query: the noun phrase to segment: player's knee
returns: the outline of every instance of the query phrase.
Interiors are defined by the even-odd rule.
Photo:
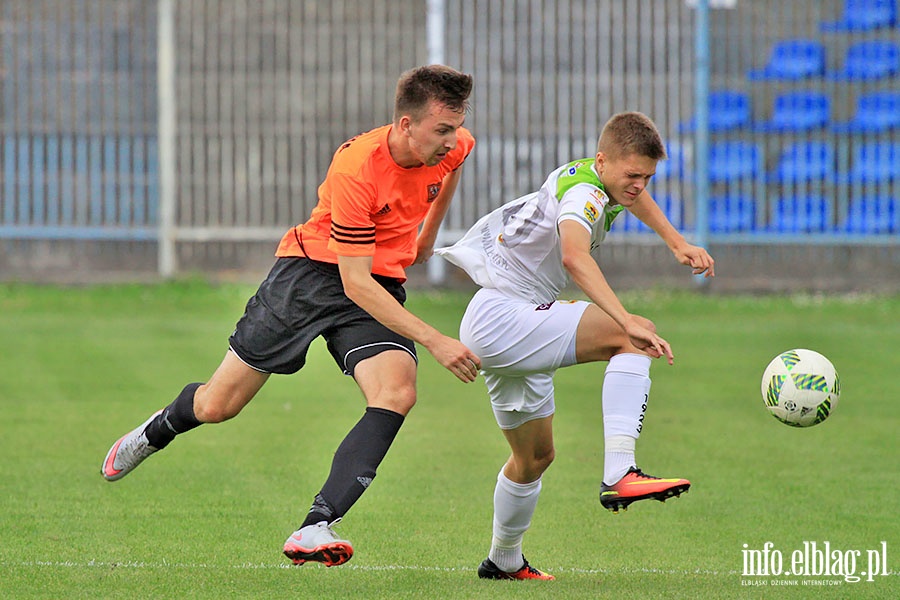
[[[551,448],[549,451],[537,457],[536,458],[536,465],[539,469],[541,473],[545,472],[553,462],[555,458],[555,449]]]
[[[642,351],[637,348],[627,334],[623,331],[616,333],[615,337],[611,338],[609,341],[609,346],[610,350],[609,355],[606,360],[613,356],[624,353],[642,353]]]
[[[401,386],[383,390],[378,395],[378,396],[370,401],[369,405],[387,409],[402,415],[408,414],[416,403],[417,399],[416,389],[414,384],[406,384]]]
[[[408,386],[399,391],[396,396],[396,404],[397,408],[395,412],[405,415],[413,408],[417,400],[417,396],[415,386]]]
[[[615,338],[608,341],[612,350],[609,355],[613,356],[624,353],[650,355],[647,351],[640,349],[635,346],[630,338],[625,332],[620,330],[616,334]],[[634,314],[634,319],[643,327],[655,334],[657,331],[655,324],[650,320]]]
[[[530,458],[526,467],[527,473],[527,479],[531,481],[535,480],[541,476],[549,467],[555,458],[555,448],[550,448],[543,451],[536,452]]]

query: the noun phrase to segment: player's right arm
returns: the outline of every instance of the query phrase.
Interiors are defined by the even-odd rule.
[[[654,230],[666,244],[679,263],[691,267],[694,275],[704,274],[705,278],[715,276],[714,261],[706,249],[688,243],[668,219],[648,191],[645,190],[628,210],[649,227]]]
[[[338,264],[345,295],[378,321],[390,329],[424,346],[435,358],[439,363],[450,371],[463,382],[470,382],[476,380],[480,367],[480,359],[459,341],[443,334],[417,317],[406,309],[371,276],[372,256],[338,256]]]
[[[378,321],[393,331],[422,345],[446,368],[464,382],[475,381],[480,367],[480,359],[459,341],[442,334],[407,310],[373,278],[372,273],[376,228],[371,218],[372,211],[380,202],[377,189],[370,177],[361,176],[351,168],[354,164],[350,155],[343,155],[341,169],[330,170],[328,177],[332,191],[331,214],[331,235],[327,247],[336,255],[340,275],[346,296]]]
[[[572,220],[564,220],[558,224],[563,265],[574,281],[590,300],[610,316],[627,334],[634,345],[655,357],[666,356],[671,365],[673,362],[673,354],[668,343],[653,331],[645,327],[625,309],[608,283],[600,268],[590,253],[590,232],[579,222]]]

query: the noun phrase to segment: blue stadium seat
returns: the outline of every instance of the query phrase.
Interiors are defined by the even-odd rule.
[[[894,128],[900,127],[900,91],[878,91],[858,96],[856,112],[849,121],[833,124],[831,128],[835,133],[878,133],[887,131]]]
[[[900,143],[882,142],[869,142],[858,145],[853,152],[850,171],[844,180],[848,183],[865,184],[874,184],[892,181],[900,181]]]
[[[835,152],[831,143],[822,141],[814,141],[810,142],[795,142],[784,149],[779,158],[776,170],[768,176],[768,181],[776,183],[824,182],[833,180],[835,171]]]
[[[711,133],[730,131],[738,129],[749,125],[751,117],[750,102],[748,94],[734,90],[719,90],[710,92],[708,99],[708,126]],[[679,130],[683,133],[690,133],[696,131],[696,116],[689,121],[680,125]]]
[[[820,23],[820,30],[829,32],[842,31],[862,31],[876,29],[882,27],[891,27],[898,24],[897,0],[845,0],[843,14],[840,20]]]
[[[843,68],[837,71],[826,73],[828,78],[839,81],[850,80],[874,80],[890,77],[900,72],[900,45],[894,42],[885,40],[867,40],[854,43],[848,48]]]
[[[822,196],[803,196],[799,197],[780,197],[773,204],[769,227],[770,231],[781,233],[801,233],[824,232],[832,229],[832,200]]]
[[[747,232],[753,231],[756,227],[755,223],[756,219],[755,203],[751,197],[723,195],[709,197],[709,227],[711,232],[718,233]]]
[[[850,234],[872,234],[895,233],[900,232],[900,203],[895,198],[887,196],[864,196],[866,197],[855,198],[850,201],[847,215],[841,226],[841,230]]]
[[[654,197],[654,199],[671,223],[679,230],[683,228],[683,213],[681,201],[676,197],[663,195],[665,196]],[[638,232],[645,233],[654,231],[627,210],[617,217],[613,223],[611,231],[626,232]]]
[[[775,97],[771,120],[754,124],[754,130],[762,132],[778,132],[809,131],[826,125],[830,118],[830,99],[825,93],[813,91],[794,91],[781,94]]]
[[[768,63],[761,69],[752,70],[747,73],[747,77],[751,80],[799,80],[823,75],[825,70],[825,48],[823,43],[814,40],[800,39],[791,39],[775,43],[772,49]]]
[[[758,145],[751,142],[734,140],[711,143],[709,150],[709,159],[708,164],[709,178],[712,183],[728,183],[755,178],[759,176],[763,168],[762,153]]]

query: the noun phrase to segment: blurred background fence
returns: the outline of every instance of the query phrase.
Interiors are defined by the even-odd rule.
[[[478,140],[445,226],[447,242],[489,210],[536,187],[557,164],[594,154],[598,132],[611,113],[637,109],[653,117],[667,141],[670,159],[661,164],[651,190],[677,227],[709,244],[719,263],[718,289],[898,290],[900,286],[900,27],[897,0],[709,0],[708,26],[697,28],[697,0],[0,0],[0,279],[84,281],[145,278],[197,272],[219,276],[232,272],[262,277],[284,230],[307,218],[334,149],[347,138],[390,120],[395,80],[405,69],[438,59],[476,76],[473,109],[466,122]],[[636,219],[620,219],[598,257],[614,283],[631,286],[692,284],[660,244]]]

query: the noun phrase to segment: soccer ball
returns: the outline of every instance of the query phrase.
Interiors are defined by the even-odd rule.
[[[840,393],[840,382],[839,377],[832,363],[824,356],[814,351],[806,349],[792,349],[778,355],[769,363],[762,377],[761,391],[766,406],[773,416],[783,423],[796,427],[808,427],[820,423],[826,419],[838,404]]]

